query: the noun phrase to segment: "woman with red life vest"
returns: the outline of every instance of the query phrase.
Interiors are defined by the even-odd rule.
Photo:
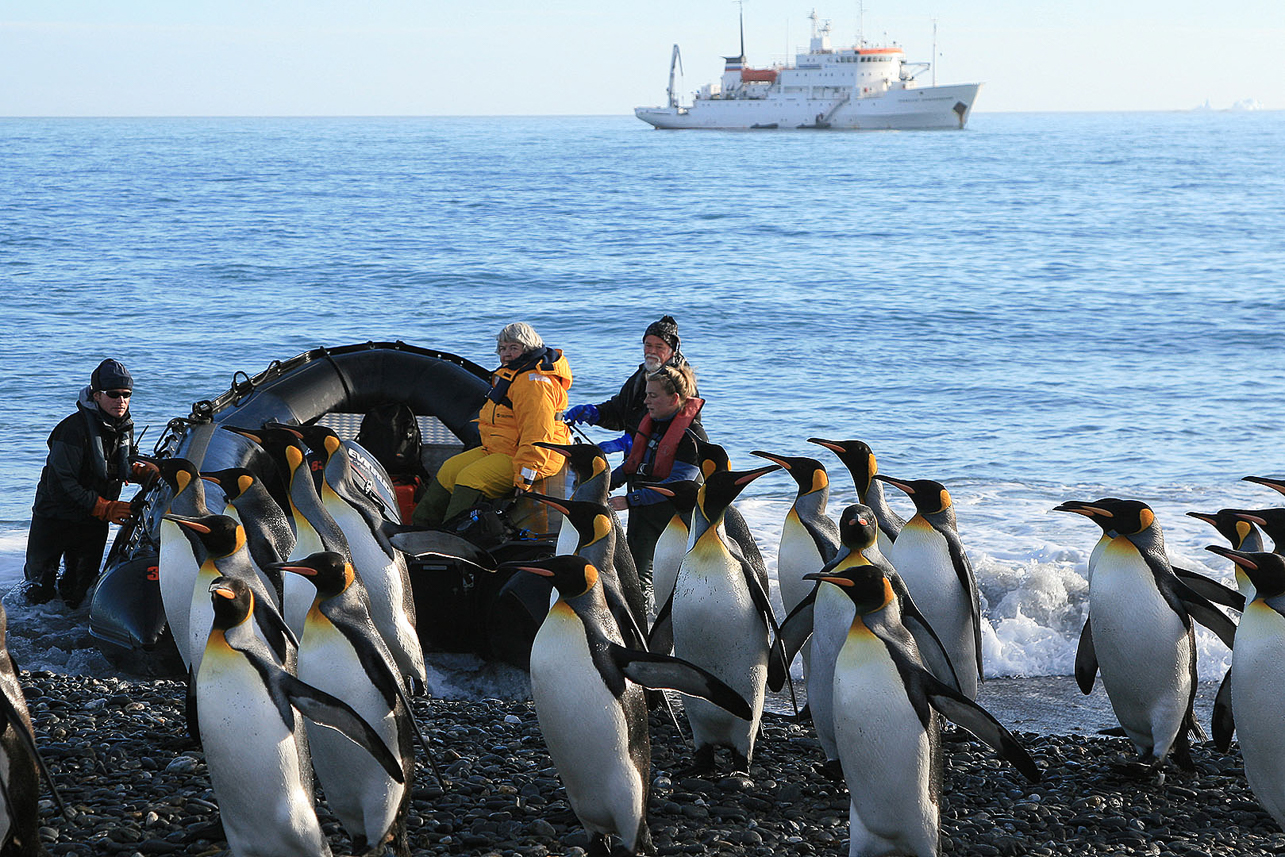
[[[704,402],[694,395],[696,387],[694,372],[686,363],[679,366],[663,365],[647,377],[643,399],[646,408],[633,439],[632,447],[624,463],[612,472],[612,488],[628,483],[628,494],[611,498],[611,507],[618,511],[628,510],[627,541],[645,589],[650,593],[652,560],[656,543],[673,515],[673,509],[665,496],[637,483],[661,483],[698,480],[700,476],[698,450],[692,427]]]
[[[499,498],[516,488],[527,491],[535,480],[558,472],[564,456],[534,445],[538,441],[559,444],[571,443],[570,429],[558,419],[567,406],[572,377],[568,362],[560,350],[546,347],[538,333],[528,323],[509,323],[496,337],[498,354],[502,364],[492,375],[492,387],[480,409],[478,420],[481,445],[445,460],[427,487],[411,518],[414,525],[434,527],[473,507],[481,498]]]

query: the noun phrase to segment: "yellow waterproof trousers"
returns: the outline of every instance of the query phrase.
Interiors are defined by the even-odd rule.
[[[439,484],[448,491],[453,491],[457,485],[472,488],[492,499],[505,495],[514,488],[514,478],[513,459],[508,455],[497,453],[487,453],[481,446],[452,456],[441,465],[434,477]]]

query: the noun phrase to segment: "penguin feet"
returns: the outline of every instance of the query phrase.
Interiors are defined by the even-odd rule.
[[[837,759],[830,759],[816,767],[820,773],[828,779],[835,782],[843,782],[845,779],[842,767],[841,761]]]
[[[750,766],[748,757],[734,750],[731,750],[733,774],[738,773],[742,774],[748,779]]]
[[[687,776],[705,776],[715,772],[715,749],[713,745],[706,745],[696,749],[693,755],[693,763],[689,766],[676,772],[675,778]]]

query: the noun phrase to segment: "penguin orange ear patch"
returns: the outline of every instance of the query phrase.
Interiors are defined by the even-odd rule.
[[[1155,523],[1155,514],[1149,509],[1144,508],[1140,510],[1139,515],[1141,529],[1147,529]]]
[[[952,502],[949,492],[944,487],[940,493],[940,502],[941,504],[940,509],[945,510],[951,506]]]

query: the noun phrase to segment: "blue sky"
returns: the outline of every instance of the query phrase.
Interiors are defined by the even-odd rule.
[[[607,0],[549,0],[543,4],[480,0],[449,4],[417,0],[116,0],[0,0],[0,116],[629,114],[635,106],[663,103],[672,43],[681,44],[685,73],[680,90],[686,96],[721,73],[721,55],[737,51],[737,5],[729,0],[656,0],[629,4]],[[934,18],[938,21],[938,83],[983,81],[977,111],[1182,110],[1206,103],[1220,109],[1250,98],[1270,109],[1285,109],[1285,1],[1257,0],[1217,3],[1189,0],[1084,0],[1078,3],[941,0],[866,1],[863,28],[868,41],[899,41],[911,61],[930,59]],[[811,3],[745,0],[746,51],[752,65],[770,65],[807,42]],[[832,21],[836,46],[856,41],[859,3],[847,0],[815,7]]]

